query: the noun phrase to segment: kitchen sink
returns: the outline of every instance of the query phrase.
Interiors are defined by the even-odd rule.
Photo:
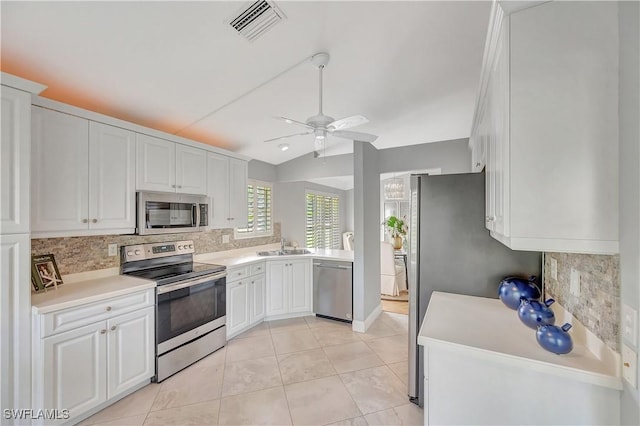
[[[300,255],[312,253],[309,250],[305,249],[287,249],[285,250],[279,250],[263,251],[257,252],[257,255],[262,256],[272,256],[293,255]]]

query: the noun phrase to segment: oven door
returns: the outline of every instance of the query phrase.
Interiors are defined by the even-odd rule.
[[[226,319],[226,271],[207,276],[158,287],[157,292],[156,328],[157,355],[160,355],[215,329],[225,325]]]

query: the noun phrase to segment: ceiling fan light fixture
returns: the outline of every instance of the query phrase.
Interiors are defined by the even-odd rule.
[[[289,144],[285,143],[283,143],[278,146],[281,151],[285,151],[289,149]]]
[[[326,131],[322,129],[316,129],[314,132],[316,141],[324,141],[324,140],[326,136]]]

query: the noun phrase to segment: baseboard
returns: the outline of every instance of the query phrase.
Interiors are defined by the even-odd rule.
[[[364,333],[369,328],[382,312],[382,304],[380,303],[369,315],[364,321],[353,320],[352,325],[352,330],[356,332]]]

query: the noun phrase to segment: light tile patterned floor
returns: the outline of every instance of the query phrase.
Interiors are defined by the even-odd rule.
[[[82,425],[267,425],[423,425],[423,410],[408,402],[407,393],[408,324],[406,315],[383,312],[366,334],[351,332],[351,325],[313,317],[266,322],[229,341],[227,346],[159,384],[151,384],[85,420]]]

